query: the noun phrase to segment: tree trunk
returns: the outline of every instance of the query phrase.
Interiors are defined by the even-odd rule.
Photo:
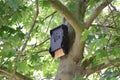
[[[77,78],[81,76],[81,77],[84,76],[83,71],[85,70],[81,68],[83,67],[80,67],[80,61],[81,63],[80,59],[81,60],[80,58],[82,57],[80,54],[81,50],[80,52],[80,45],[84,45],[81,43],[77,43],[76,41],[73,45],[73,46],[68,54],[68,55],[65,56],[60,58],[60,61],[58,71],[56,77],[56,79],[54,80],[72,80],[73,78]]]
[[[80,9],[79,3],[81,4],[81,2],[79,2],[80,0],[72,1],[74,3],[69,3],[75,5],[76,5],[74,9],[70,9],[72,10],[69,12],[67,8],[58,1],[51,0],[51,6],[55,8],[58,12],[59,10],[61,14],[63,14],[64,19],[65,18],[63,22],[63,24],[65,24],[69,27],[68,31],[69,29],[69,43],[70,41],[69,46],[70,46],[69,49],[68,55],[66,55],[60,58],[59,66],[58,69],[57,74],[55,80],[73,80],[75,77],[75,79],[83,76],[83,70],[84,70],[81,66],[80,68],[81,61],[83,58],[83,54],[85,42],[80,41],[80,40],[82,36],[83,27],[84,27],[83,23],[81,23],[83,20],[84,15],[82,14],[84,13],[83,11],[81,15],[79,15],[79,7]],[[71,12],[75,12],[74,15]],[[80,17],[80,22],[79,20]],[[82,0],[80,1],[84,1]],[[80,28],[81,26],[81,30]]]
[[[77,78],[81,76],[81,77],[83,76],[82,69],[83,71],[82,66],[80,69],[80,61],[81,63],[80,59],[81,61],[83,57],[82,53],[83,55],[84,47],[84,42],[80,42],[81,34],[75,34],[74,30],[73,29],[69,23],[65,20],[64,19],[63,24],[64,24],[68,26],[69,34],[69,40],[68,38],[69,42],[69,47],[70,45],[69,50],[69,51],[68,55],[66,55],[60,58],[60,61],[58,70],[55,80],[74,80],[72,79]],[[80,71],[81,68],[81,73]]]
[[[70,7],[75,7],[73,8],[67,7],[62,4],[59,0],[50,0],[50,2],[51,6],[55,9],[65,18],[68,23],[67,24],[69,27],[70,28],[69,24],[70,25],[71,25],[74,30],[75,35],[73,35],[72,37],[72,32],[69,31],[69,35],[71,35],[71,36],[69,36],[70,45],[68,46],[70,46],[68,55],[66,55],[60,58],[60,61],[59,66],[55,80],[68,80],[77,79],[81,77],[84,77],[87,73],[87,71],[89,71],[88,73],[94,72],[95,71],[91,68],[87,70],[87,68],[85,68],[89,65],[88,63],[86,67],[86,63],[87,63],[93,59],[95,57],[93,56],[91,60],[87,60],[83,62],[85,64],[82,64],[81,60],[82,61],[84,57],[83,56],[85,44],[85,41],[81,41],[82,33],[85,30],[83,29],[88,29],[91,25],[91,24],[100,13],[102,10],[103,9],[110,3],[111,3],[112,0],[103,1],[102,3],[101,0],[99,4],[92,12],[94,13],[90,13],[90,14],[86,21],[84,20],[85,18],[85,14],[88,4],[90,0],[70,0],[70,5],[75,5]],[[100,69],[102,69],[103,68],[98,68],[97,66],[96,71]]]

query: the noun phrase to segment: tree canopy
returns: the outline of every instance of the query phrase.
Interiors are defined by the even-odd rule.
[[[84,7],[81,3],[80,9],[78,10],[81,15],[77,15],[80,17],[78,18],[74,17],[74,16],[76,12],[70,12],[73,11],[76,7],[77,6],[73,4],[75,0],[0,0],[0,79],[3,80],[35,80],[50,79],[54,79],[54,78],[56,74],[59,61],[59,59],[53,59],[49,53],[50,41],[50,33],[49,31],[53,28],[63,23],[62,21],[63,17],[73,26],[79,26],[81,27],[80,31],[78,27],[73,27],[75,31],[81,34],[82,38],[77,41],[83,41],[85,45],[84,48],[83,54],[83,58],[80,66],[84,66],[87,74],[82,78],[87,79],[97,80],[95,79],[102,80],[115,80],[120,78],[120,44],[119,39],[120,41],[120,0],[76,0],[75,2],[77,1],[85,4],[85,6]],[[78,22],[77,18],[81,20]],[[73,80],[77,80],[75,77]],[[73,20],[75,21],[70,21]],[[85,28],[84,26],[85,23]]]

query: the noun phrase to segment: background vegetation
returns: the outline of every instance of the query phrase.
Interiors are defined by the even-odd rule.
[[[62,16],[50,6],[50,4],[49,0],[0,0],[0,80],[16,80],[18,77],[18,80],[23,80],[21,79],[29,80],[33,79],[34,80],[40,80],[45,79],[54,78],[57,70],[58,64],[59,59],[53,59],[48,52],[49,47],[50,43],[49,42],[50,36],[49,31],[56,26],[62,24]],[[84,31],[82,35],[83,35],[82,40],[86,40],[86,44],[84,54],[84,56],[83,63],[85,59],[90,59],[91,56],[95,56],[93,62],[89,65],[95,68],[92,69],[96,69],[95,67],[99,64],[103,65],[104,64],[102,63],[107,64],[112,67],[110,67],[106,68],[95,73],[91,73],[93,74],[85,77],[85,79],[98,80],[115,80],[119,79],[120,71],[120,0],[115,0],[105,8],[102,12],[94,21],[89,29]],[[87,19],[89,15],[90,12],[91,14],[91,9],[93,9],[100,0],[90,0],[88,10],[87,8],[85,19]],[[61,0],[63,3],[68,5],[70,2],[70,0]],[[70,9],[74,8],[74,5],[69,5]],[[104,65],[103,68],[105,67]]]

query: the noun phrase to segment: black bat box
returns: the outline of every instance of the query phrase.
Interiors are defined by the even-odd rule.
[[[61,57],[62,56],[63,56],[68,53],[68,41],[69,43],[68,36],[68,27],[65,25],[63,24],[55,28],[50,31],[51,38],[50,39],[50,47],[49,51],[52,57],[57,58]]]

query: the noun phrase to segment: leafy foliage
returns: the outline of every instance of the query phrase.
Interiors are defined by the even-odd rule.
[[[9,71],[13,72],[15,68],[17,69],[16,71],[32,77],[34,77],[34,71],[42,71],[43,74],[38,76],[45,77],[52,77],[55,73],[57,65],[57,61],[52,59],[50,55],[48,54],[49,42],[49,30],[51,29],[51,25],[53,27],[61,23],[60,18],[59,18],[55,16],[59,16],[59,14],[54,14],[50,15],[50,14],[55,11],[53,9],[49,8],[49,1],[45,0],[46,1],[40,0],[39,1],[39,9],[40,13],[38,18],[37,19],[35,27],[33,30],[27,45],[26,49],[23,54],[20,54],[19,51],[23,45],[26,39],[26,37],[30,28],[31,22],[32,24],[33,17],[35,13],[35,1],[29,0],[30,1],[22,0],[1,0],[0,3],[0,10],[1,8],[0,16],[1,14],[0,21],[0,67],[4,67],[8,68]],[[51,17],[47,17],[49,14],[50,16]],[[4,77],[0,76],[1,79]],[[54,23],[51,22],[54,21]],[[36,75],[38,75],[37,73]]]
[[[94,58],[92,62],[93,63],[89,65],[92,67],[95,67],[99,65],[100,64],[104,63],[108,64],[106,63],[111,63],[112,61],[113,60],[120,57],[119,53],[120,53],[119,49],[120,47],[118,42],[119,40],[119,34],[120,36],[119,31],[120,31],[118,27],[119,27],[119,22],[116,21],[119,20],[115,18],[119,18],[118,14],[119,10],[115,9],[115,6],[114,8],[109,6],[107,10],[106,8],[104,13],[104,10],[98,17],[88,30],[85,30],[83,33],[83,37],[82,39],[87,41],[87,55],[85,52],[85,59],[83,61],[86,59],[88,59],[92,56],[94,56]],[[101,71],[97,73],[99,75],[94,74],[93,76],[97,76],[92,78],[92,79],[94,79],[101,78],[98,80],[110,80],[108,79],[112,80],[115,80],[119,78],[120,77],[116,74],[115,73],[116,71],[120,72],[119,71],[117,68],[115,72],[111,72],[115,69],[111,68],[109,70],[108,68],[105,72]],[[118,67],[119,65],[117,62],[115,66],[114,64],[114,68],[117,64]],[[113,5],[112,3],[111,5]],[[92,75],[90,76],[92,77]],[[92,7],[92,4],[91,5]],[[115,16],[116,15],[118,16]],[[100,74],[101,73],[103,74]]]
[[[49,0],[38,0],[39,6],[39,14],[35,22],[35,25],[30,36],[28,43],[23,53],[21,55],[20,51],[24,44],[26,40],[28,32],[29,32],[31,24],[33,20],[35,12],[35,1],[33,0],[0,0],[0,52],[0,68],[4,67],[8,69],[6,70],[12,74],[15,70],[20,73],[28,76],[34,79],[49,78],[55,77],[55,73],[58,65],[58,60],[53,59],[48,53],[49,43],[49,31],[54,27],[62,23],[60,14],[55,12],[51,7],[50,9],[50,4]],[[120,57],[119,52],[120,54],[120,42],[119,44],[120,36],[120,10],[115,8],[120,5],[120,4],[117,4],[116,0],[111,6],[100,14],[94,22],[89,29],[84,31],[82,35],[82,41],[86,41],[86,53],[84,53],[84,60],[88,59],[92,56],[94,56],[93,62],[90,65],[90,67],[95,67],[101,63],[105,62],[106,64],[110,62],[112,60]],[[113,66],[115,67],[106,69],[105,70],[104,72],[101,71],[92,75],[93,77],[94,75],[93,80],[97,78],[101,80],[107,80],[112,79],[110,80],[115,80],[119,78],[119,63],[115,63],[117,64]],[[94,6],[101,0],[90,0],[89,5],[87,10],[89,11]],[[74,9],[76,6],[72,4],[71,5],[69,0],[65,0],[64,2],[68,5],[69,9]],[[3,80],[7,80],[7,76],[6,78],[5,75],[0,74],[0,79]],[[90,16],[86,14],[86,16]],[[75,79],[72,80],[76,80],[76,77]],[[1,68],[0,71],[1,73]]]

